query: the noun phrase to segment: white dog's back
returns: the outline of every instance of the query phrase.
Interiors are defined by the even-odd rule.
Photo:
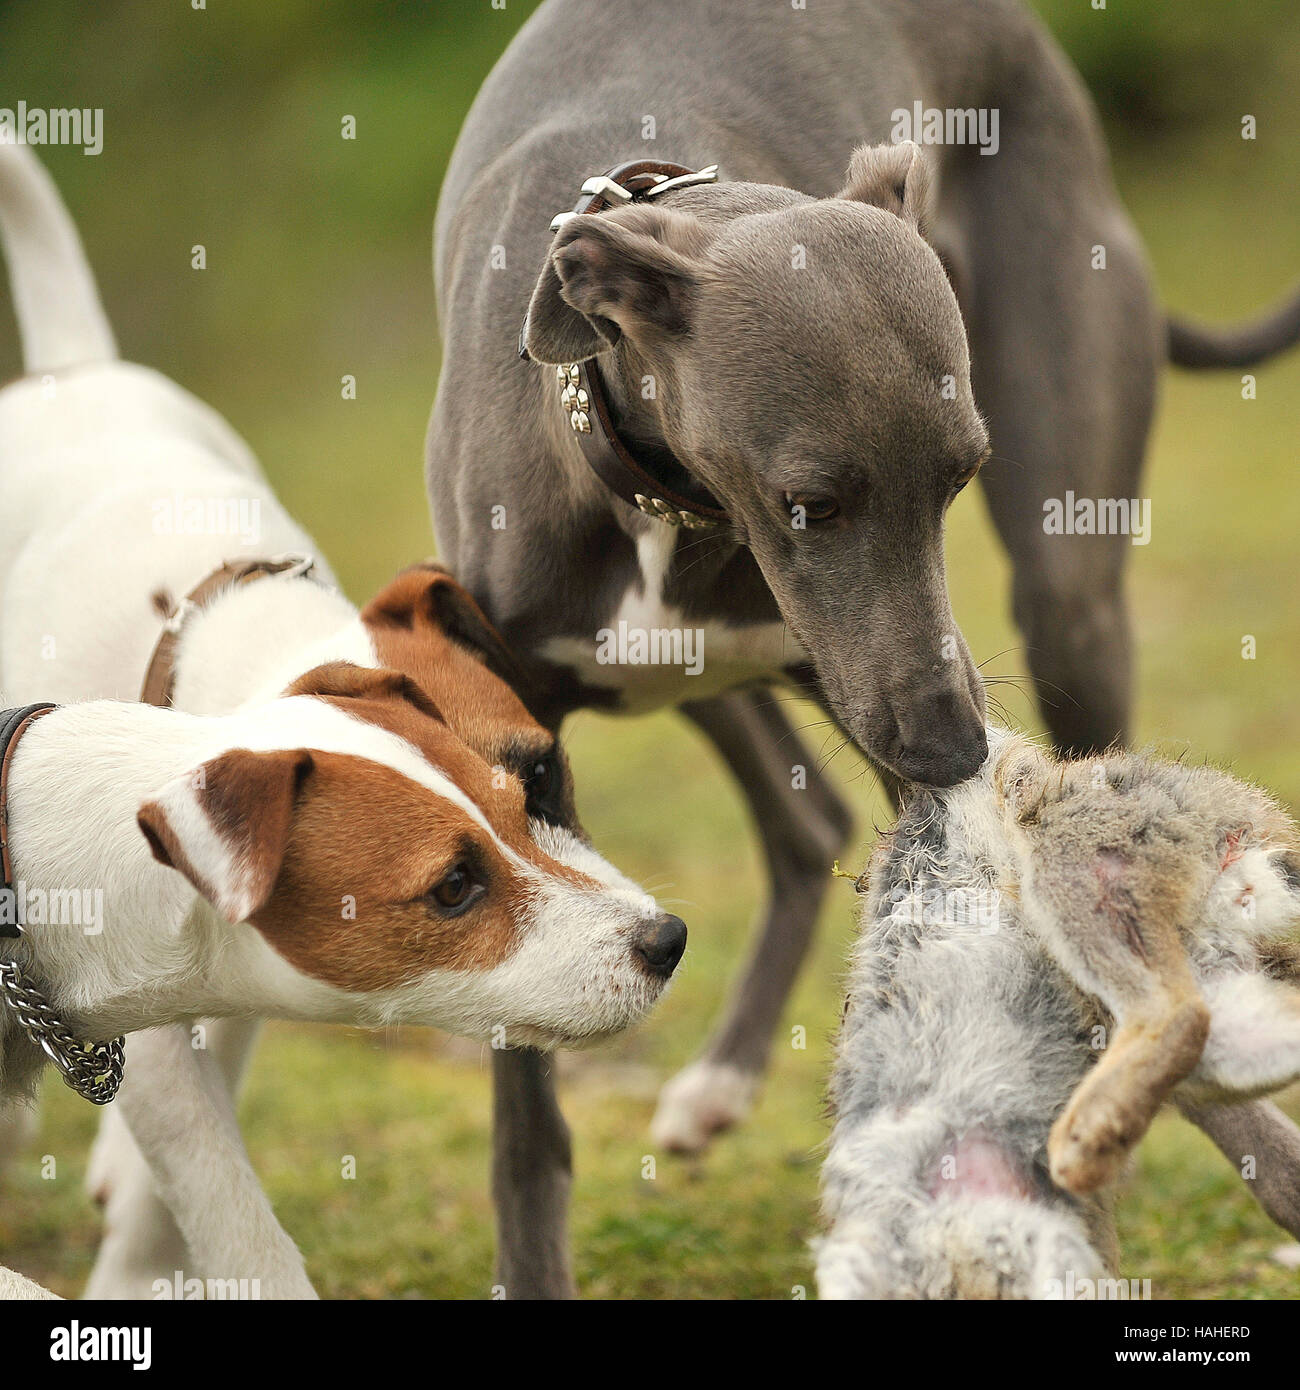
[[[281,508],[247,445],[219,414],[156,371],[120,360],[76,229],[51,179],[26,148],[0,144],[0,222],[28,375],[0,391],[0,683],[14,699],[135,698],[160,627],[162,612],[227,560],[290,551],[313,553],[313,541]]]

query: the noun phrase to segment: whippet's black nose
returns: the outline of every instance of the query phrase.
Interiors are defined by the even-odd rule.
[[[988,746],[982,712],[976,708],[968,691],[945,689],[926,694],[923,700],[895,711],[901,746],[891,761],[895,771],[907,781],[937,787],[946,787],[958,784],[977,772],[987,758]]]
[[[633,942],[633,950],[644,962],[650,973],[664,979],[671,977],[684,951],[687,938],[687,926],[678,916],[661,912],[656,918],[641,927]]]

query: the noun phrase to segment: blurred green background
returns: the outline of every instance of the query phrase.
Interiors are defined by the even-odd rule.
[[[199,13],[183,0],[0,0],[0,104],[104,106],[107,144],[98,159],[61,149],[47,155],[81,228],[125,355],[163,370],[223,412],[252,443],[288,507],[311,529],[357,600],[433,546],[421,476],[423,435],[439,369],[430,266],[431,222],[442,170],[478,83],[534,5],[531,0],[380,3],[375,0],[213,0]],[[668,714],[625,723],[581,715],[569,730],[584,820],[609,858],[678,904],[692,931],[679,983],[648,1026],[616,1047],[562,1061],[562,1096],[575,1133],[574,1245],[578,1280],[591,1297],[785,1297],[810,1282],[823,1090],[854,901],[839,884],[786,1024],[807,1028],[806,1051],[778,1037],[773,1073],[753,1121],[698,1161],[659,1160],[654,1181],[641,1178],[656,1087],[697,1050],[741,960],[764,881],[743,811],[710,749]],[[1210,755],[1300,805],[1300,578],[1297,561],[1300,354],[1258,372],[1258,400],[1244,403],[1237,373],[1168,377],[1150,463],[1154,542],[1133,552],[1132,589],[1139,642],[1139,735],[1166,750]],[[1038,7],[1097,95],[1113,146],[1119,186],[1146,240],[1164,302],[1205,318],[1240,318],[1276,301],[1300,274],[1300,13],[1292,1],[1144,0],[1039,0]],[[322,1293],[334,1296],[486,1296],[491,1283],[491,1217],[486,1185],[489,1066],[483,1049],[420,1032],[375,1036],[276,1025],[258,1056],[243,1109],[251,1152]],[[1121,1208],[1125,1275],[1151,1278],[1156,1296],[1298,1296],[1300,1277],[1270,1257],[1283,1242],[1209,1144],[1170,1117],[1153,1130]],[[68,1294],[78,1290],[91,1261],[99,1219],[79,1187],[95,1116],[61,1087],[48,1086],[43,1132],[0,1187],[0,1259]],[[949,550],[954,604],[977,661],[1012,679],[1025,669],[1007,613],[1007,568],[973,490],[953,512]],[[887,808],[846,753],[833,765],[859,809],[862,846]],[[7,304],[0,304],[0,380],[19,369]],[[1028,699],[1012,684],[1000,690],[1012,716],[1035,723]],[[339,398],[344,373],[357,376],[357,401]],[[190,247],[206,246],[208,269],[190,270]],[[1258,139],[1239,138],[1245,113],[1258,117]],[[356,116],[358,140],[339,138],[343,115]],[[357,1156],[356,1180],[339,1178],[343,1155]],[[1241,659],[1244,635],[1257,638],[1257,658]],[[55,1156],[57,1177],[41,1179],[44,1154]]]

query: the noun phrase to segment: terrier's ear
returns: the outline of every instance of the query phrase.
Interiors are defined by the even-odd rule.
[[[404,570],[367,604],[360,614],[364,623],[373,629],[415,634],[427,643],[445,639],[465,649],[516,691],[523,691],[525,680],[521,667],[505,640],[464,586],[443,566],[432,560]]]
[[[900,143],[858,147],[852,155],[845,184],[837,196],[841,198],[873,205],[900,217],[923,236],[927,235],[931,211],[931,171],[929,163],[920,146],[909,140]]]
[[[586,360],[618,344],[624,334],[637,343],[678,336],[688,330],[695,293],[705,269],[697,256],[706,236],[696,219],[666,209],[640,207],[619,213],[575,216],[563,225],[555,237],[529,306],[524,342],[530,356],[541,363],[560,363]]]
[[[139,809],[137,820],[156,861],[178,870],[232,924],[246,920],[267,904],[278,878],[288,841],[298,794],[314,763],[307,749],[260,752],[238,749],[223,754],[171,782]]]
[[[300,675],[284,692],[286,697],[305,695],[338,701],[355,700],[403,700],[428,717],[444,722],[441,711],[423,688],[404,672],[387,667],[363,667],[347,661],[339,660],[322,664]]]

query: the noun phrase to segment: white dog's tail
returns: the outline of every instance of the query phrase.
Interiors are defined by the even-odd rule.
[[[0,141],[0,230],[21,337],[25,369],[32,374],[84,363],[116,359],[117,347],[76,227],[53,181],[38,159],[26,147]]]

